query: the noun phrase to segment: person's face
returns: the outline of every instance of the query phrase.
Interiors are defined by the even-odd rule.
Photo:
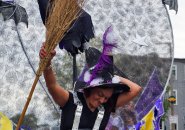
[[[107,102],[110,97],[111,97],[113,93],[113,89],[111,88],[105,89],[99,88],[96,88],[92,89],[92,90],[89,97],[88,98],[89,104],[92,108],[96,108],[100,106],[102,104]]]

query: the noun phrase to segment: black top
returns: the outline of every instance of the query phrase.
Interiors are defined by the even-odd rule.
[[[84,98],[83,93],[77,92],[77,95],[83,106],[82,113],[80,120],[79,129],[90,129],[92,130],[93,127],[98,113],[98,109],[97,109],[93,112],[89,109]],[[60,130],[70,130],[72,129],[75,113],[76,107],[77,107],[75,103],[74,105],[73,95],[70,91],[69,93],[69,99],[65,106],[60,109],[62,109],[61,124]],[[114,95],[106,102],[108,103],[103,104],[105,111],[105,113],[101,123],[100,128],[99,130],[104,130],[108,122],[111,112],[113,112],[115,111],[115,107],[118,95]]]

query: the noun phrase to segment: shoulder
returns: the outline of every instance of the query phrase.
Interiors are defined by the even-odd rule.
[[[67,92],[69,92],[69,96],[68,100],[63,107],[60,108],[63,109],[64,109],[68,107],[69,106],[73,105],[74,103],[74,96],[73,92],[69,91]]]
[[[62,109],[68,106],[75,105],[79,103],[80,102],[82,102],[83,104],[84,98],[83,93],[72,91],[68,91],[69,93],[69,98],[65,105],[63,106],[65,107],[61,107]]]

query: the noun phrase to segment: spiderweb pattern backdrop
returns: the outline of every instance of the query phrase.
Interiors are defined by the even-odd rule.
[[[6,114],[9,118],[14,118],[16,115],[21,113],[34,80],[35,74],[31,66],[36,70],[38,66],[39,60],[39,50],[45,38],[45,29],[42,23],[38,9],[38,5],[36,0],[26,0],[28,1],[20,0],[15,1],[15,2],[25,8],[27,12],[28,16],[28,24],[29,22],[28,29],[24,23],[21,23],[16,27],[14,20],[3,21],[3,18],[0,13],[0,68],[1,66],[0,74],[1,72],[0,81],[1,86],[0,89],[0,111]],[[43,88],[47,90],[45,86],[45,82],[43,82],[43,77],[41,77],[41,83],[43,84],[38,83],[32,99],[26,114],[34,114],[34,115],[38,121],[36,122],[38,126],[41,125],[50,125],[52,126],[57,125],[59,117],[57,110],[53,106],[51,101],[46,93]],[[24,44],[21,47],[21,41]],[[23,49],[25,50],[26,54],[24,53]],[[19,38],[18,33],[20,36]]]
[[[173,55],[173,41],[172,32],[168,16],[161,0],[98,0],[96,1],[92,0],[88,0],[84,9],[91,15],[95,29],[96,36],[101,37],[108,26],[113,25],[115,31],[115,35],[118,36],[119,42],[119,49],[115,50],[118,53],[115,57],[116,64],[128,77],[139,84],[144,87],[155,66],[157,66],[160,75],[159,76],[163,86],[165,86],[167,81]],[[21,113],[35,76],[34,72],[30,65],[21,45],[18,33],[20,34],[23,46],[32,65],[35,70],[37,69],[39,61],[39,50],[45,38],[45,29],[41,20],[38,8],[37,0],[16,0],[17,3],[25,8],[28,14],[28,29],[25,24],[21,23],[16,27],[13,20],[4,21],[0,13],[0,74],[1,72],[0,79],[0,111],[4,113],[11,118]],[[58,125],[59,119],[60,118],[58,112],[52,104],[53,104],[46,93],[43,88],[47,89],[42,76],[41,81],[42,85],[38,83],[29,107],[26,113],[33,113],[38,120],[36,125],[41,126],[45,125],[54,126]],[[57,55],[55,58],[55,68],[63,72],[56,71],[63,86],[63,83],[67,88],[71,88],[72,77],[66,77],[62,75],[72,75],[72,59],[57,48]],[[77,62],[82,69],[83,65],[83,58],[76,58],[82,60]]]
[[[171,57],[171,53],[173,45],[171,45],[172,41],[171,29],[169,21],[168,16],[164,7],[161,0],[126,0],[97,0],[99,1],[88,0],[86,3],[85,9],[91,16],[95,27],[95,31],[97,36],[102,36],[102,35],[106,28],[113,24],[114,28],[117,36],[118,34],[120,47],[123,47],[122,52],[128,54],[137,55],[141,55],[148,54],[152,52],[156,52],[162,57]]]

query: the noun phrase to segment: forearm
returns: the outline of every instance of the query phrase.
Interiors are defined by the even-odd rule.
[[[126,86],[130,87],[130,91],[129,92],[120,94],[117,101],[116,106],[116,107],[120,107],[126,104],[134,98],[139,94],[142,88],[137,84],[127,79],[120,77],[118,78],[120,78],[120,82],[123,84],[128,85]]]
[[[65,104],[68,100],[69,96],[69,92],[63,88],[63,87],[59,85],[56,79],[56,77],[54,71],[52,70],[51,63],[52,58],[56,55],[56,51],[54,50],[50,52],[51,54],[51,56],[47,65],[46,66],[46,67],[43,73],[48,90],[51,95],[56,103],[61,106],[61,107],[65,105]],[[42,45],[39,55],[41,59],[46,58],[47,54],[46,50],[45,52],[45,47],[43,43],[43,47]]]
[[[49,66],[48,64],[43,73],[47,88],[48,88],[49,92],[51,91],[51,93],[53,89],[54,90],[57,84],[56,78],[53,70],[52,69],[51,65],[50,64],[49,62]]]
[[[120,79],[121,83],[122,83],[130,87],[130,92],[134,93],[135,96],[138,95],[142,88],[137,84],[125,78],[120,77]]]
[[[51,67],[48,68],[48,66],[44,71],[44,77],[46,82],[46,86],[47,86],[49,92],[53,98],[56,103],[60,106],[63,107],[68,100],[69,96],[68,90],[67,92],[62,86],[60,86],[56,80],[55,74]]]

